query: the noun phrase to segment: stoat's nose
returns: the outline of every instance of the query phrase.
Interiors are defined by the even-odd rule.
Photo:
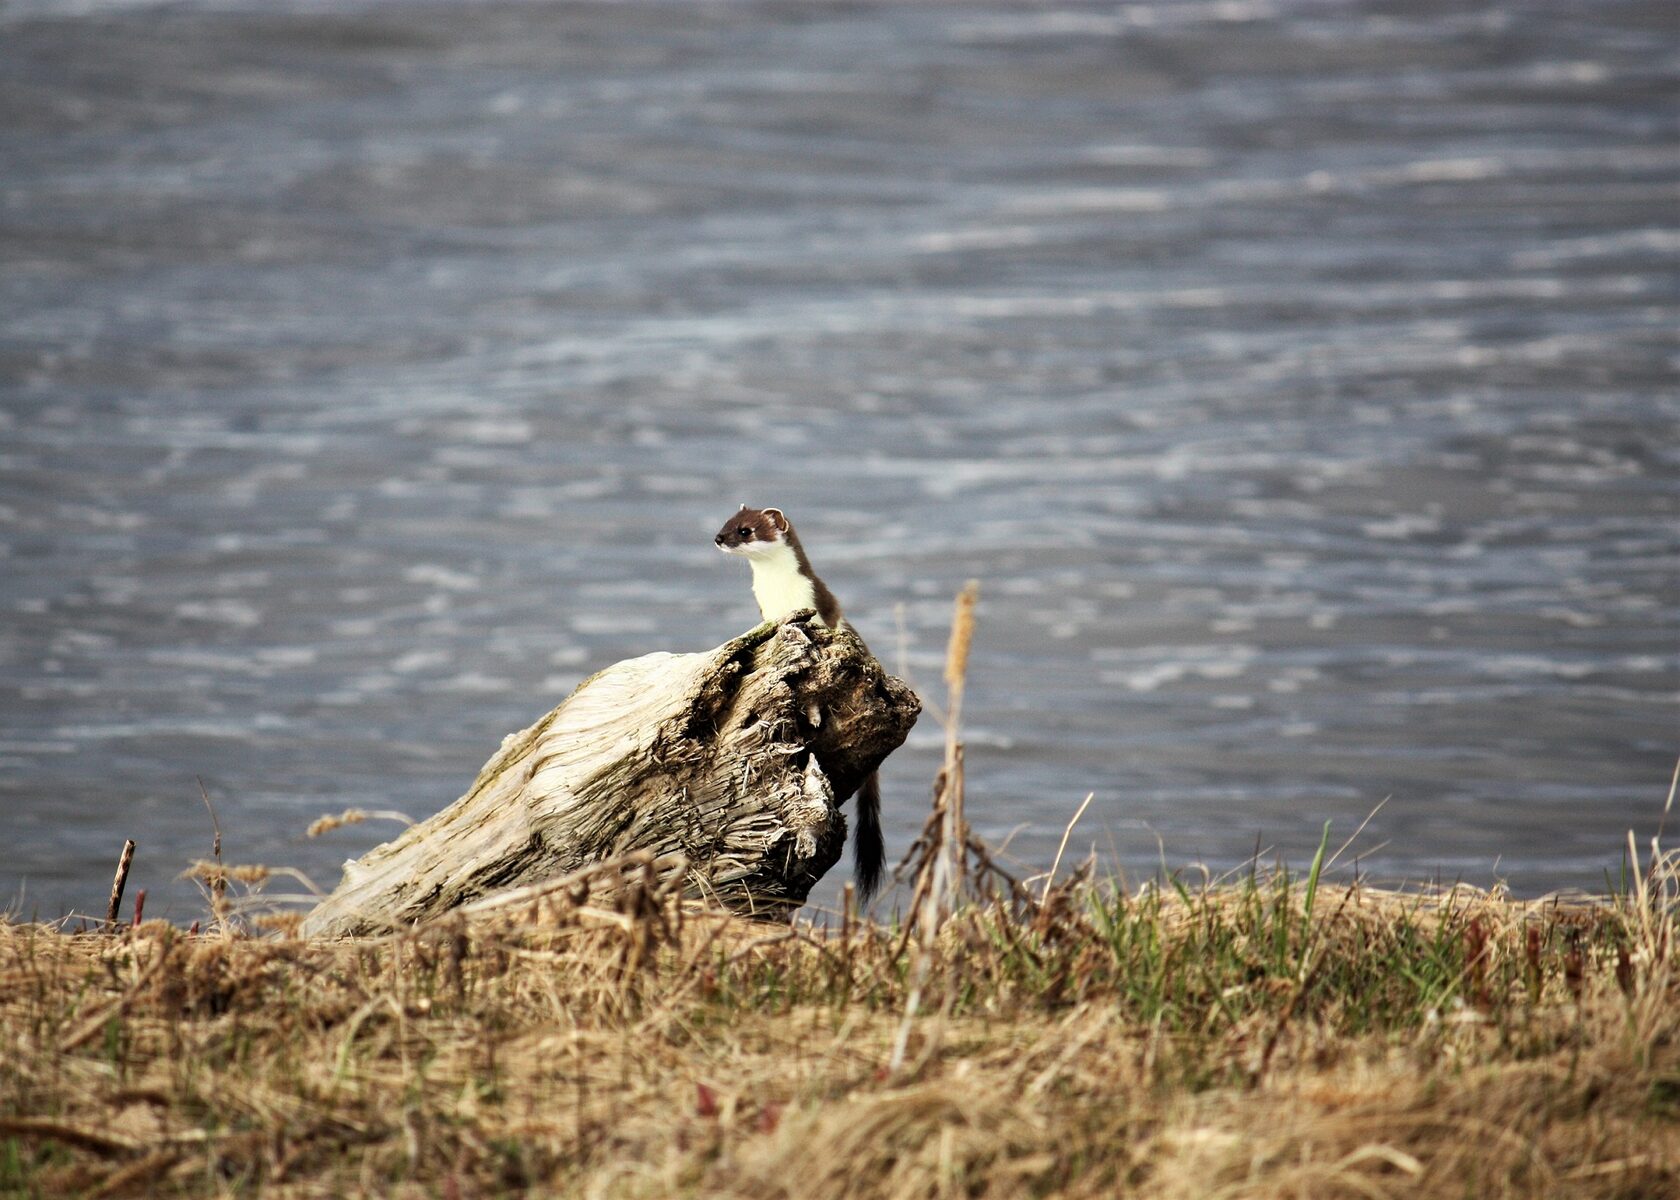
[[[714,543],[719,546],[723,546],[725,539],[724,534],[720,532],[720,533],[714,536]]]

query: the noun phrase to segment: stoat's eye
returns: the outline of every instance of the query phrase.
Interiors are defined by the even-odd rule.
[[[738,528],[736,532],[740,536],[744,538],[750,537],[752,533],[751,528],[743,526]]]

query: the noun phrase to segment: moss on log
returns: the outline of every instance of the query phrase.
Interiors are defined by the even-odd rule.
[[[685,871],[685,890],[744,913],[777,917],[802,904],[811,888],[842,856],[847,824],[837,806],[905,739],[920,710],[919,700],[904,682],[888,675],[850,629],[831,630],[804,610],[700,654],[655,653],[619,662],[584,681],[565,701],[527,729],[508,736],[464,796],[450,807],[346,865],[340,885],[304,919],[303,933],[321,936],[369,934],[399,928],[500,891],[553,879],[630,852],[649,851],[662,874]]]

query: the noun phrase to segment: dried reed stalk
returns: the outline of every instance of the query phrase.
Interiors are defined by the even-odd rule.
[[[944,770],[945,792],[943,841],[946,852],[948,877],[944,908],[947,913],[953,909],[965,883],[968,829],[964,816],[964,766],[960,727],[969,656],[974,630],[974,615],[979,589],[978,581],[970,580],[956,598],[945,670],[948,693]]]
[[[918,844],[920,851],[913,897],[904,940],[917,933],[918,943],[911,985],[889,1062],[888,1073],[896,1076],[903,1067],[913,1023],[919,1011],[937,935],[948,917],[958,908],[965,890],[969,833],[963,814],[963,746],[960,736],[960,723],[979,584],[971,579],[956,598],[944,674],[948,695],[945,716],[945,757],[935,787],[933,808]]]
[[[104,927],[108,933],[116,929],[123,894],[137,844],[131,839],[126,839],[120,856],[108,902]]]

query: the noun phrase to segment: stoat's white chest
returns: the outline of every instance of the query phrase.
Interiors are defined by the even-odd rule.
[[[753,592],[764,620],[778,620],[796,610],[817,607],[814,585],[799,569],[798,560],[791,547],[782,542],[749,554]]]

